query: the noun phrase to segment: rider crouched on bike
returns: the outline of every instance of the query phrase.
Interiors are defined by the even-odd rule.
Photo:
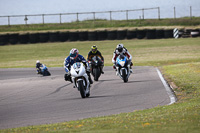
[[[66,81],[71,81],[72,83],[70,71],[72,65],[76,62],[82,62],[84,65],[86,69],[86,72],[89,78],[90,84],[94,83],[93,82],[90,75],[90,69],[88,64],[83,56],[79,54],[79,53],[78,49],[75,48],[71,49],[70,54],[67,58],[65,58],[64,62],[64,66],[66,73],[64,77]]]
[[[104,74],[103,70],[104,64],[104,59],[100,51],[98,49],[97,51],[97,46],[95,45],[94,44],[91,48],[91,50],[88,54],[87,61],[90,63],[93,57],[96,56],[100,57],[102,62],[102,64],[100,68],[101,68],[101,73]],[[91,66],[90,65],[90,67],[91,67]]]
[[[116,71],[116,60],[118,56],[122,54],[126,56],[128,58],[130,66],[130,71],[132,74],[132,68],[131,67],[133,64],[131,60],[132,60],[132,56],[128,51],[123,45],[124,44],[118,44],[113,54],[112,63],[113,61],[113,67]]]
[[[39,67],[43,67],[43,65],[38,59],[36,62],[36,66],[37,74],[41,74],[41,68]]]

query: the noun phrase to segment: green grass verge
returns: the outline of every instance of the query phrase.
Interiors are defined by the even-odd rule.
[[[189,63],[173,65],[163,66],[163,68],[165,71],[166,75],[166,79],[167,79],[169,83],[175,82],[176,84],[175,88],[174,86],[174,91],[175,91],[180,102],[187,100],[198,98],[199,98],[200,92],[200,62],[192,62],[194,63]],[[200,121],[200,117],[199,115],[199,119]]]
[[[186,18],[168,19],[159,19],[161,20],[156,19],[152,19],[136,20],[111,20],[113,21],[105,20],[98,20],[92,21],[94,20],[88,20],[77,22],[66,23],[60,24],[37,24],[21,25],[1,26],[0,27],[0,32],[16,32],[23,31],[21,32],[28,31],[33,31],[52,30],[60,30],[77,29],[75,30],[84,29],[104,28],[105,28],[132,27],[142,27],[164,26],[179,26],[185,27],[192,26],[199,27],[200,21],[200,17],[193,17],[192,19],[188,17],[184,17]]]
[[[146,40],[126,40],[104,41],[97,41],[91,42],[87,41],[83,42],[74,42],[52,43],[48,43],[44,44],[40,43],[36,44],[14,45],[8,45],[0,47],[0,68],[15,67],[13,68],[20,67],[35,67],[35,61],[40,60],[44,63],[49,67],[59,67],[63,66],[64,58],[68,56],[71,48],[78,48],[80,53],[86,58],[91,46],[93,45],[97,45],[99,50],[101,51],[105,59],[105,66],[111,66],[112,64],[111,59],[112,61],[113,52],[115,48],[118,43],[123,43],[125,46],[133,56],[133,61],[134,65],[145,66],[158,66],[174,64],[193,62],[200,62],[200,46],[199,41],[200,43],[200,38],[184,38],[182,39],[168,39]]]
[[[176,84],[175,91],[179,99],[177,103],[160,107],[139,111],[134,111],[130,113],[125,113],[103,117],[85,119],[78,121],[73,121],[53,124],[34,126],[23,127],[10,129],[0,130],[0,132],[146,132],[175,132],[180,133],[187,132],[198,133],[200,130],[200,80],[200,38],[190,38],[186,39],[171,39],[149,40],[134,40],[91,42],[74,42],[56,43],[40,44],[20,45],[14,46],[16,45],[4,46],[0,47],[0,61],[1,67],[34,67],[36,59],[40,59],[49,66],[61,66],[65,56],[67,56],[69,51],[72,47],[77,47],[84,56],[86,56],[89,50],[91,45],[96,44],[106,58],[106,65],[111,65],[112,52],[117,43],[123,43],[129,50],[133,56],[134,65],[152,65],[161,67],[163,73],[170,83],[173,82]]]

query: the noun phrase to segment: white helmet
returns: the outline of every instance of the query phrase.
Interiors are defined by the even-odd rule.
[[[36,63],[40,63],[39,59],[38,61],[37,59]]]
[[[118,44],[117,46],[117,50],[120,52],[122,52],[124,47],[123,44]]]
[[[79,53],[78,49],[74,48],[70,51],[70,58],[73,60],[77,58]]]

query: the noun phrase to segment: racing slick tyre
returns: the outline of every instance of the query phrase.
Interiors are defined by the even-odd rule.
[[[122,73],[123,81],[126,82],[128,81],[128,79],[124,68],[122,71]]]
[[[84,98],[86,97],[86,91],[85,87],[83,83],[83,80],[79,80],[81,81],[78,81],[78,88],[80,91],[81,97]]]
[[[100,76],[100,69],[99,68],[95,68],[93,69],[94,79],[95,81],[99,81],[98,80]]]

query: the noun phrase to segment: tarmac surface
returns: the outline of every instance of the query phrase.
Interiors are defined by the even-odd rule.
[[[36,74],[36,70],[33,68],[16,68],[0,69],[0,129],[20,127],[24,126],[56,123],[93,117],[104,116],[126,112],[132,112],[135,110],[141,110],[169,104],[170,102],[170,98],[159,76],[155,67],[144,67],[134,67],[133,72],[129,78],[128,82],[124,83],[119,77],[115,75],[115,71],[110,67],[104,67],[104,73],[99,79],[99,81],[93,83],[91,87],[91,94],[89,98],[82,99],[79,92],[76,88],[73,88],[73,84],[64,80],[64,76],[65,72],[63,68],[48,68],[52,75],[45,77]]]

